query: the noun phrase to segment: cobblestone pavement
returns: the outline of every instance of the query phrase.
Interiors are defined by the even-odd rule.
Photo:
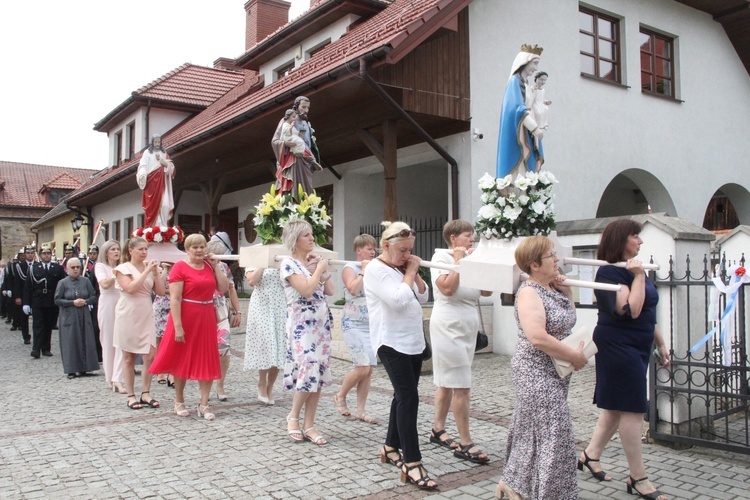
[[[183,419],[172,413],[173,391],[155,383],[152,394],[162,402],[162,409],[128,410],[125,396],[106,391],[102,374],[68,380],[62,371],[56,331],[53,340],[53,358],[32,359],[19,334],[0,320],[0,386],[4,395],[0,431],[0,498],[216,498],[420,498],[429,495],[401,482],[396,468],[379,463],[378,452],[386,431],[383,424],[375,426],[339,416],[331,399],[350,364],[335,359],[333,363],[335,385],[324,390],[316,425],[331,442],[325,446],[289,442],[284,419],[291,407],[291,395],[276,393],[276,406],[266,407],[256,401],[256,373],[241,371],[245,334],[232,335],[233,357],[227,383],[229,401],[221,403],[212,398],[217,417],[213,423],[196,417],[197,385],[191,382],[185,392],[192,416]],[[423,441],[424,464],[442,488],[433,498],[492,498],[502,470],[507,431],[514,400],[509,378],[509,357],[489,354],[476,356],[471,421],[473,438],[492,456],[490,465],[480,466],[456,459],[445,450],[427,442],[432,419],[433,388],[430,374],[422,377],[419,425]],[[750,498],[750,456],[694,448],[680,451],[653,444],[643,446],[647,468],[656,485],[672,498]],[[600,484],[579,471],[580,498],[634,498],[625,492],[627,466],[620,444],[615,440],[606,450],[603,462],[615,481]],[[574,375],[569,396],[579,450],[590,437],[598,412],[591,403],[593,368]],[[385,421],[392,391],[383,368],[376,368],[367,412]],[[455,425],[449,420],[448,431],[455,436]]]

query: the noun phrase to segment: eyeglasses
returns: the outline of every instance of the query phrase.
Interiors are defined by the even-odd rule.
[[[386,240],[390,240],[396,238],[402,238],[415,237],[416,235],[416,231],[412,229],[404,229],[399,232],[387,238],[386,239]]]
[[[557,257],[557,253],[554,251],[549,254],[551,255],[544,256],[540,258],[542,259],[550,258],[554,259]]]

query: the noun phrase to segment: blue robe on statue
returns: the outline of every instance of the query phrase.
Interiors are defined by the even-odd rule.
[[[543,153],[542,142],[539,140],[538,151],[535,145],[533,135],[523,125],[524,118],[529,115],[529,111],[525,104],[525,83],[519,74],[514,74],[509,79],[502,103],[498,144],[496,177],[501,178],[506,176],[524,164],[527,171],[535,171],[538,162],[543,163]]]

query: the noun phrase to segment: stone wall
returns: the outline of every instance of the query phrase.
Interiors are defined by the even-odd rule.
[[[30,228],[32,224],[46,213],[46,210],[35,210],[7,208],[0,208],[0,258],[8,259],[14,257],[18,250],[22,247],[36,242],[36,234],[32,232]]]

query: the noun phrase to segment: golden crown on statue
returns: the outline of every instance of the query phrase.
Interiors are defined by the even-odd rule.
[[[532,47],[531,45],[527,44],[523,44],[521,47],[521,51],[534,54],[539,55],[543,52],[543,48],[538,46],[538,44],[536,44]]]

